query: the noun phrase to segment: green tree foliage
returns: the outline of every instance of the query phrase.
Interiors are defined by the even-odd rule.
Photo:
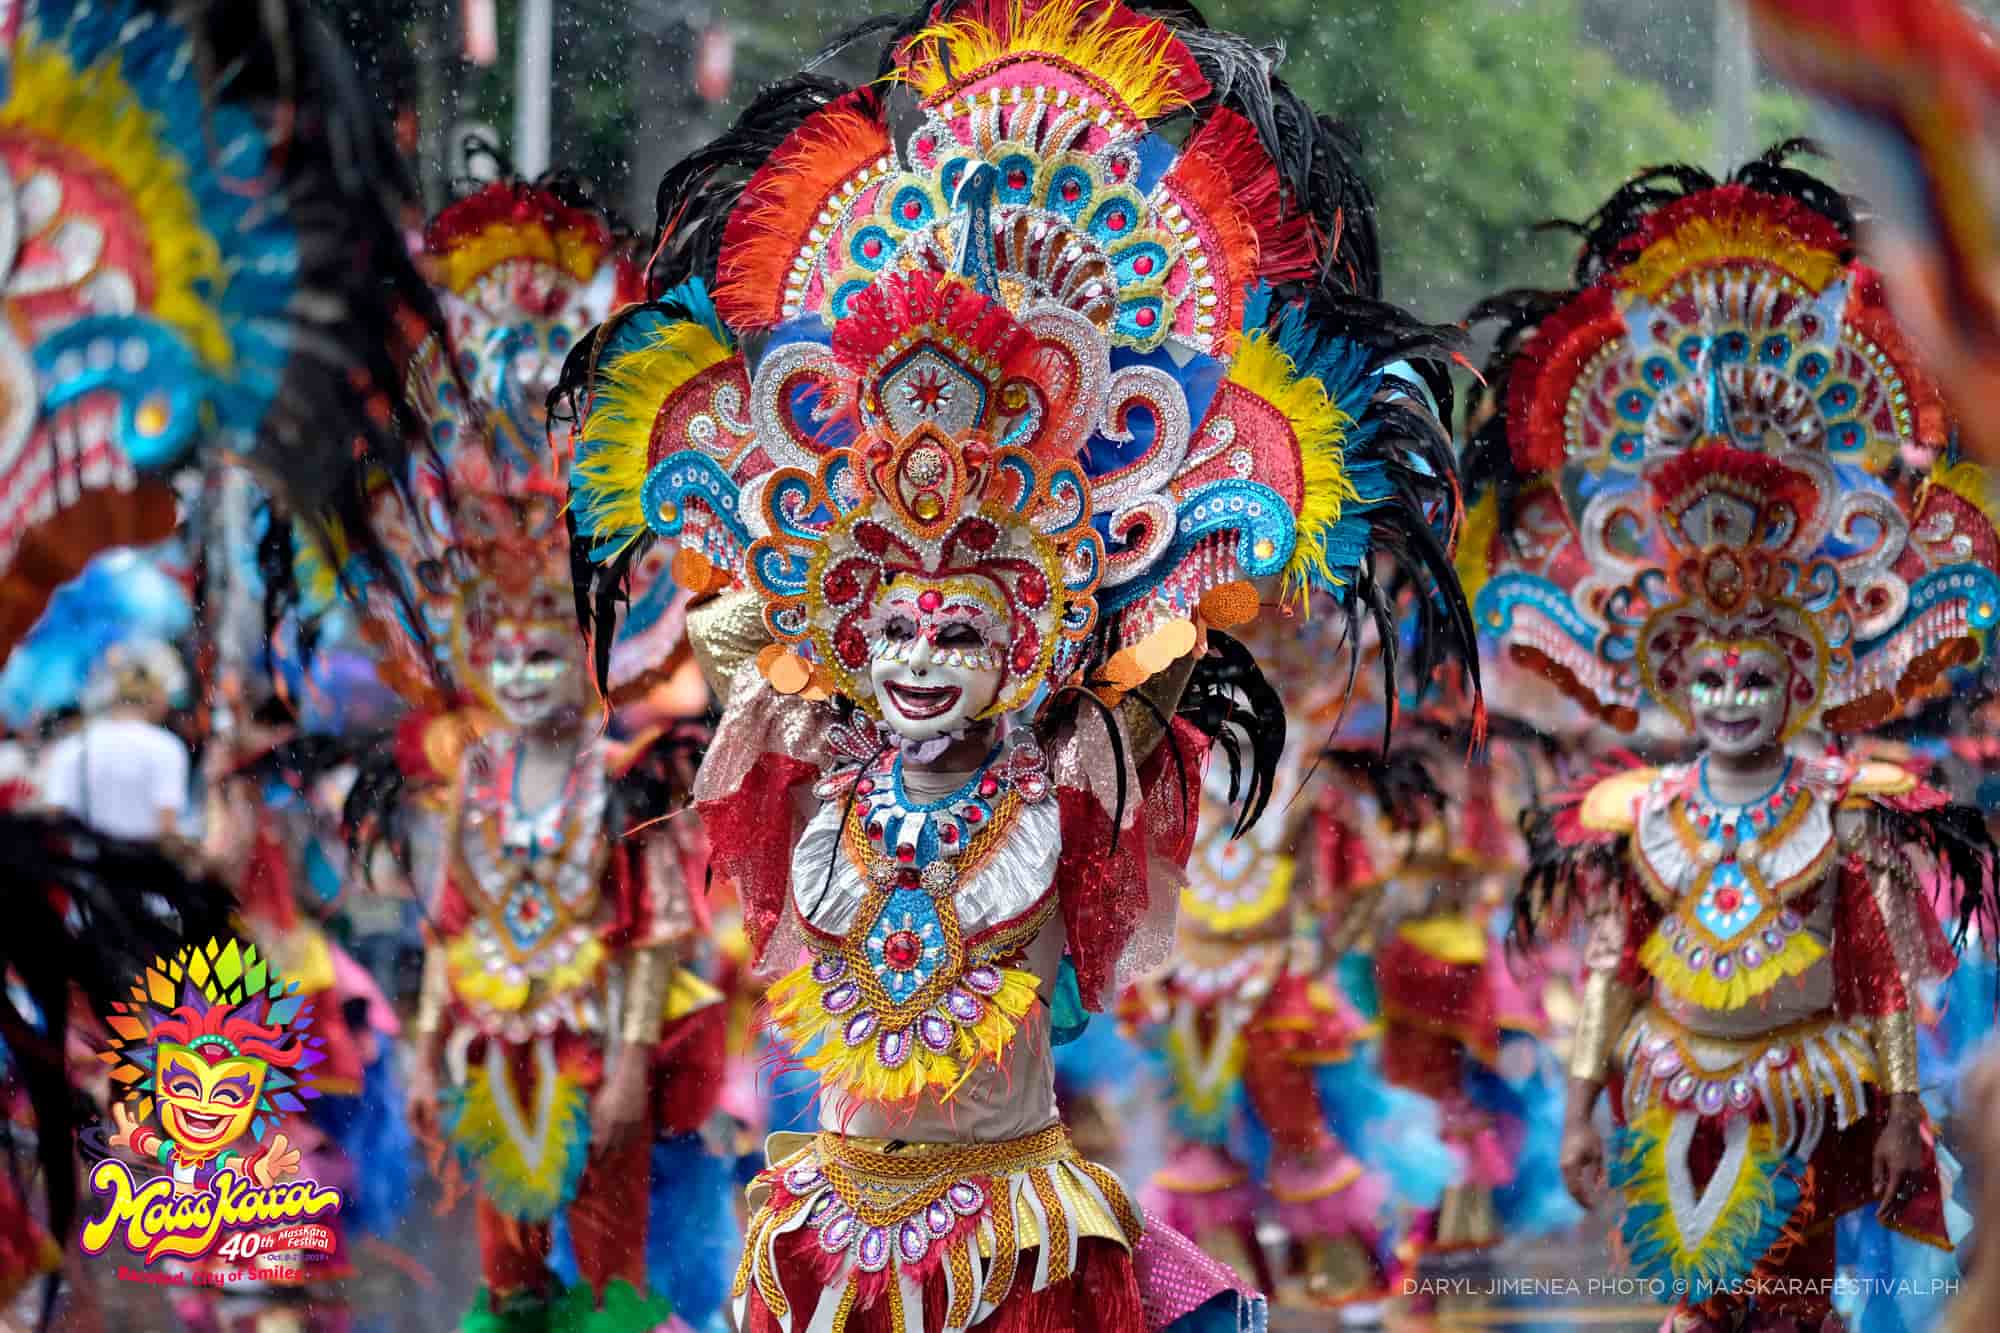
[[[1224,0],[1206,7],[1216,24],[1283,41],[1288,55],[1280,71],[1305,97],[1352,128],[1364,145],[1364,169],[1377,190],[1388,293],[1433,319],[1456,319],[1474,299],[1504,286],[1552,284],[1562,278],[1572,247],[1562,235],[1533,232],[1539,221],[1582,216],[1639,165],[1706,156],[1707,132],[1701,123],[1677,113],[1660,85],[1623,73],[1609,52],[1583,38],[1571,0],[1548,0],[1519,6],[1458,0],[1441,4],[1363,3],[1331,12],[1317,0]]]

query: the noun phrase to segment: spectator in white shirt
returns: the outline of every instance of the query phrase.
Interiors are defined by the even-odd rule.
[[[155,644],[114,648],[94,679],[86,703],[91,715],[79,729],[48,747],[42,759],[42,798],[46,805],[65,810],[102,834],[153,843],[178,836],[188,794],[190,754],[181,739],[162,725],[174,693],[185,686],[185,673],[170,646]]]

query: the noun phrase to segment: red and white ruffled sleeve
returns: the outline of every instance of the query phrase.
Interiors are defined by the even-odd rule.
[[[1102,1012],[1119,990],[1165,963],[1173,943],[1178,899],[1194,837],[1207,737],[1186,721],[1176,719],[1168,736],[1136,770],[1128,755],[1124,760],[1124,802],[1119,810],[1119,770],[1103,716],[1087,710],[1053,748],[1052,770],[1060,806],[1062,847],[1054,877],[1071,956],[1086,1007]]]
[[[787,910],[793,850],[816,803],[811,792],[830,759],[825,739],[836,718],[826,705],[774,692],[752,662],[739,669],[729,694],[730,700],[694,783],[694,797],[709,839],[712,868],[736,881],[755,970],[781,969],[790,963],[791,949],[770,950]]]

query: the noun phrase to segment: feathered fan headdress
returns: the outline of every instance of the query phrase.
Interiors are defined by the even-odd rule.
[[[1719,183],[1693,167],[1661,168],[1626,184],[1587,225],[1576,290],[1500,297],[1474,314],[1506,319],[1490,377],[1501,409],[1475,436],[1466,470],[1483,489],[1460,560],[1481,629],[1604,721],[1630,729],[1647,698],[1686,719],[1684,655],[1701,641],[1766,642],[1791,666],[1789,732],[1816,722],[1838,732],[1870,728],[1936,686],[1944,672],[1980,658],[2000,608],[1999,547],[1977,468],[1928,465],[1951,441],[1944,407],[1891,322],[1875,274],[1854,260],[1848,204],[1831,188],[1786,163],[1788,144]]]
[[[567,532],[563,520],[568,433],[547,430],[547,395],[573,345],[636,289],[637,274],[618,232],[604,214],[559,176],[538,183],[496,182],[446,207],[426,225],[424,258],[447,318],[449,336],[425,342],[409,368],[410,391],[434,447],[398,485],[385,481],[375,492],[374,520],[395,560],[390,581],[362,589],[369,635],[385,652],[383,673],[405,697],[430,708],[481,698],[491,630],[501,620],[566,623],[573,615]],[[607,646],[619,668],[611,677],[614,698],[647,685],[681,638],[681,612],[662,556],[640,573],[622,643]]]
[[[1232,624],[1265,579],[1295,596],[1319,587],[1343,609],[1390,613],[1373,562],[1387,554],[1416,572],[1428,641],[1470,631],[1446,555],[1458,517],[1453,466],[1437,416],[1446,339],[1377,301],[1370,200],[1346,167],[1340,137],[1270,76],[1270,59],[1239,40],[1112,0],[984,0],[929,9],[889,38],[881,82],[849,91],[809,77],[764,95],[736,128],[663,181],[652,277],[659,299],[610,323],[568,372],[584,409],[571,482],[580,550],[599,567],[595,611],[606,611],[627,559],[657,539],[676,545],[676,576],[698,593],[749,582],[788,653],[766,659],[788,687],[852,690],[854,629],[893,576],[851,590],[822,576],[847,564],[806,550],[843,529],[844,515],[885,513],[895,488],[874,485],[882,459],[955,459],[939,522],[990,518],[995,473],[1010,507],[1045,489],[1060,500],[1062,538],[1035,579],[1014,580],[1004,615],[1020,616],[1023,587],[1049,596],[1015,632],[1011,707],[1079,668],[1128,688],[1190,649],[1201,626]],[[1021,541],[1053,531],[1039,501],[1000,520]],[[925,551],[910,513],[895,540]]]
[[[28,0],[0,12],[0,301],[0,653],[19,641],[55,589],[105,546],[155,543],[173,530],[177,508],[166,478],[210,449],[238,455],[315,531],[338,517],[363,558],[372,552],[358,509],[361,476],[372,462],[402,463],[396,312],[435,313],[404,247],[397,211],[410,195],[386,127],[361,111],[351,70],[318,21],[297,5],[269,6],[250,18],[232,7],[121,0]]]

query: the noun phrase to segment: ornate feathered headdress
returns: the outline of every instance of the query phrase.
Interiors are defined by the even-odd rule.
[[[1015,709],[1081,670],[1130,688],[1257,603],[1252,581],[1326,590],[1342,608],[1389,612],[1372,559],[1398,556],[1424,584],[1424,624],[1468,630],[1446,556],[1458,514],[1453,470],[1437,415],[1446,339],[1377,301],[1370,199],[1345,166],[1341,138],[1270,76],[1269,58],[1238,39],[1110,0],[985,0],[938,5],[890,38],[880,82],[847,91],[810,76],[765,94],[734,131],[667,176],[651,277],[660,298],[608,326],[570,368],[585,409],[571,482],[580,549],[597,564],[600,613],[630,557],[656,539],[676,545],[676,576],[698,593],[745,582],[759,591],[783,652],[766,655],[767,675],[784,688],[852,692],[879,600],[917,592],[901,574],[987,571],[989,610],[1013,627],[1002,705]]]
[[[447,319],[448,333],[422,345],[409,368],[410,394],[428,427],[433,448],[398,485],[385,481],[376,491],[375,520],[394,558],[393,582],[363,588],[370,637],[384,650],[383,674],[408,698],[430,708],[485,698],[483,681],[493,628],[502,621],[567,624],[574,618],[564,508],[567,434],[547,432],[547,395],[575,342],[633,292],[637,275],[611,223],[560,177],[541,182],[499,181],[449,205],[426,225],[424,259]],[[671,581],[661,577],[638,589],[631,629],[674,642],[681,634]],[[416,607],[417,623],[402,612],[405,604]]]
[[[385,126],[357,110],[351,72],[316,19],[286,3],[253,20],[219,5],[166,5],[140,0],[25,0],[0,12],[0,302],[0,653],[31,627],[52,592],[104,547],[158,542],[177,521],[168,475],[212,448],[245,458],[293,511],[316,527],[338,515],[362,557],[372,551],[359,515],[360,480],[369,462],[402,460],[394,315],[400,308],[435,313],[399,234],[405,180]]]
[[[1509,294],[1475,313],[1508,319],[1491,373],[1502,408],[1475,436],[1467,472],[1490,491],[1476,505],[1461,562],[1481,628],[1604,720],[1629,730],[1648,698],[1686,721],[1687,654],[1700,643],[1763,643],[1790,667],[1788,735],[1816,722],[1837,732],[1871,728],[1983,653],[2000,604],[1993,562],[2000,550],[1977,468],[1929,464],[1951,441],[1943,403],[1898,336],[1873,273],[1854,259],[1848,205],[1833,189],[1785,163],[1789,144],[1719,183],[1693,168],[1660,168],[1626,185],[1589,223],[1575,291]]]

